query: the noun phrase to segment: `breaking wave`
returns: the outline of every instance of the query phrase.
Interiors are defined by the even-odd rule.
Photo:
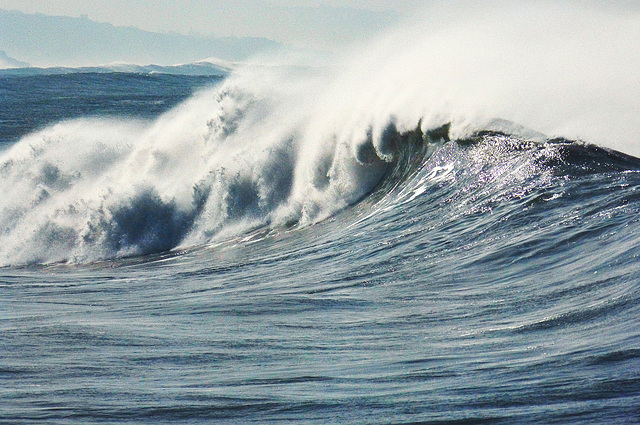
[[[0,265],[60,262],[90,262],[103,259],[140,255],[202,245],[257,229],[275,231],[317,223],[369,195],[402,183],[436,148],[449,140],[471,140],[485,130],[513,135],[522,141],[544,142],[555,137],[580,139],[638,155],[640,63],[636,45],[640,35],[640,14],[620,14],[613,8],[570,4],[520,3],[518,8],[485,3],[434,14],[429,9],[417,21],[347,54],[325,68],[247,66],[236,71],[221,84],[201,92],[154,122],[90,118],[61,122],[27,136],[0,155],[0,185],[5,193],[0,202]]]

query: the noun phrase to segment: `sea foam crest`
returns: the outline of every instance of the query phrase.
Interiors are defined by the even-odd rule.
[[[375,154],[365,162],[353,155],[353,144],[340,143],[334,134],[322,147],[310,145],[304,134],[307,117],[286,112],[300,109],[290,97],[271,92],[267,87],[286,87],[286,81],[275,82],[272,74],[269,85],[249,83],[246,75],[240,75],[202,93],[153,122],[82,119],[59,123],[26,137],[1,156],[0,181],[6,194],[0,202],[0,223],[3,229],[0,262],[4,264],[62,261],[85,262],[101,259],[158,252],[185,245],[196,245],[266,225],[275,227],[310,224],[329,215],[367,193],[380,179],[391,157],[380,158]],[[373,143],[364,134],[360,143]]]

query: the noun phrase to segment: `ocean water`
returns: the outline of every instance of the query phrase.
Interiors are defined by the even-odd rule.
[[[0,407],[0,423],[140,423],[603,424],[640,424],[640,159],[636,158],[637,122],[611,113],[637,104],[629,90],[616,92],[610,76],[581,69],[579,81],[602,78],[604,83],[588,94],[578,85],[573,97],[557,90],[555,77],[577,70],[568,64],[537,68],[540,94],[519,71],[508,81],[495,73],[497,56],[486,76],[477,68],[475,44],[466,57],[470,75],[438,56],[443,73],[429,67],[397,69],[398,60],[372,68],[395,42],[393,36],[362,57],[330,69],[247,67],[225,79],[155,74],[97,73],[0,77]],[[536,52],[509,57],[508,65],[524,73]],[[434,59],[442,32],[420,43]],[[397,56],[425,63],[413,47]],[[461,77],[454,92],[440,90]],[[469,77],[486,89],[474,92]],[[601,111],[601,122],[586,120]]]
[[[10,70],[0,71],[0,124],[2,128],[0,135],[0,149],[15,142],[19,137],[64,119],[93,116],[106,116],[135,117],[145,119],[153,118],[184,100],[200,87],[220,79],[215,76],[176,76],[165,74],[131,74],[119,72],[103,73],[91,72],[37,75],[42,70],[24,71],[25,75],[13,75]]]

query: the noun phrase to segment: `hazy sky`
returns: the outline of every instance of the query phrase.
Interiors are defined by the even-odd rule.
[[[424,4],[424,0],[259,0],[252,1],[240,0],[40,0],[0,0],[0,8],[25,12],[76,17],[84,15],[95,21],[106,22],[119,26],[131,26],[150,31],[219,36],[252,36],[265,37],[297,47],[317,48],[323,49],[366,37],[412,13],[414,9]]]

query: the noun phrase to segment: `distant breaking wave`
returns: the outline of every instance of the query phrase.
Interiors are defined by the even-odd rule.
[[[448,141],[477,140],[486,131],[542,143],[556,137],[585,140],[633,154],[639,154],[640,112],[637,41],[640,37],[639,17],[566,5],[522,3],[520,9],[483,5],[439,21],[427,14],[419,23],[402,28],[324,69],[247,67],[239,69],[220,85],[203,92],[153,122],[91,118],[62,122],[27,136],[0,156],[0,183],[5,195],[0,202],[0,265],[60,262],[87,262],[199,246],[259,229],[268,232],[311,225],[337,213],[371,194],[386,193],[423,165],[424,159]]]
[[[13,62],[3,66],[2,59],[0,50],[0,77],[5,76],[17,76],[50,75],[76,73],[112,73],[116,72],[127,73],[152,74],[157,73],[162,74],[177,75],[228,76],[237,65],[234,63],[213,58],[190,63],[171,65],[142,65],[119,63],[99,66],[77,67],[50,67],[42,68],[29,66],[27,63]]]

